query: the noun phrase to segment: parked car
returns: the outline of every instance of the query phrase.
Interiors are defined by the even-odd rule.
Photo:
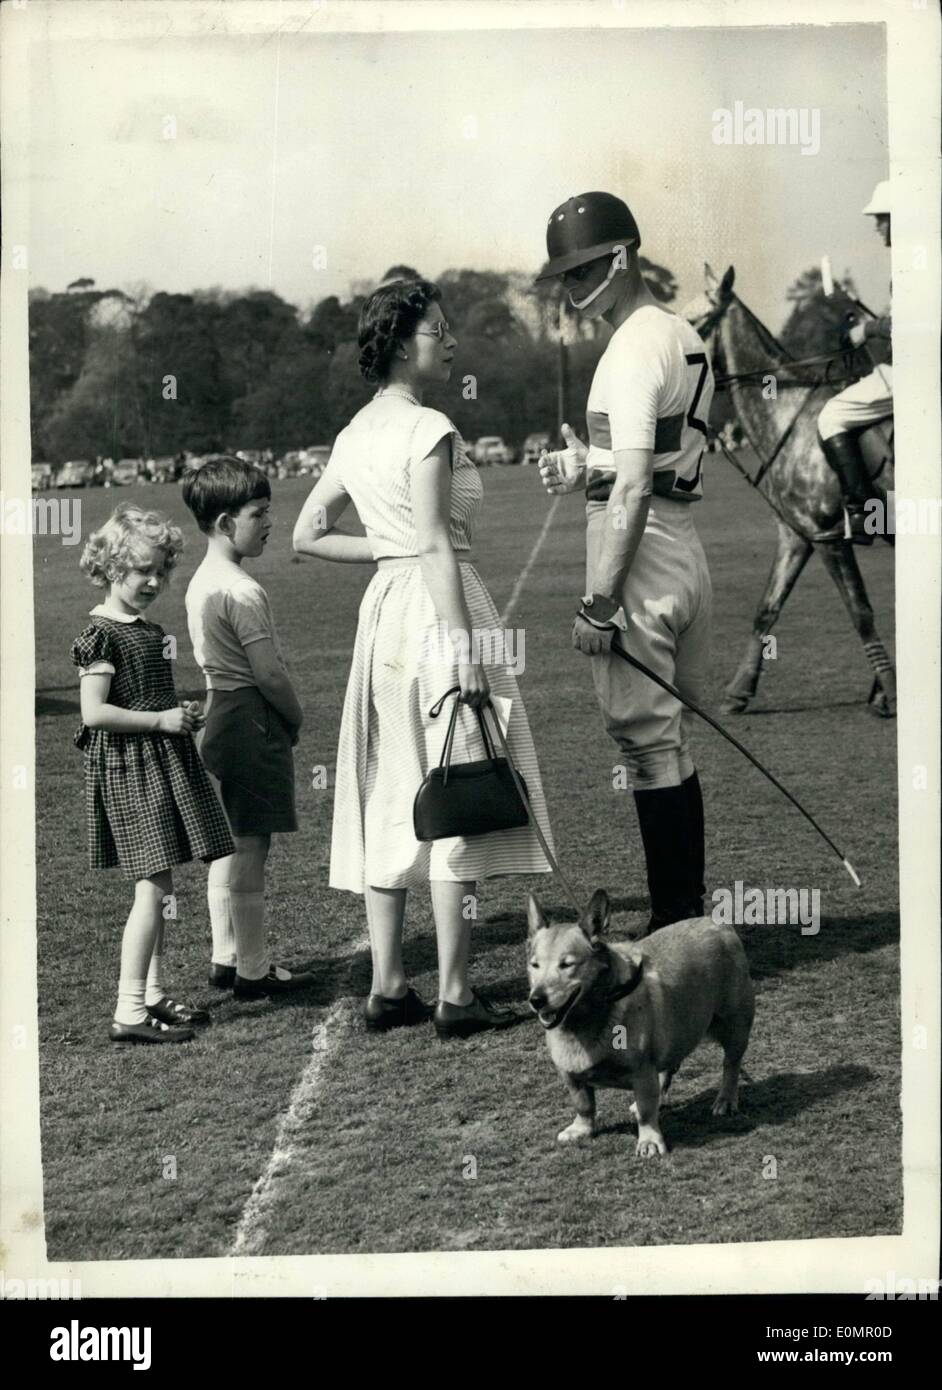
[[[278,478],[282,479],[298,476],[304,461],[304,452],[297,450],[292,450],[285,453],[278,462]]]
[[[500,436],[483,436],[477,440],[471,449],[471,455],[474,461],[479,464],[506,464],[513,463],[515,459],[514,451],[506,445]]]
[[[31,485],[33,490],[40,491],[48,490],[53,484],[54,469],[52,464],[44,462],[31,464]]]
[[[114,466],[111,476],[111,485],[116,486],[133,485],[139,481],[141,476],[141,460],[132,458],[122,458]]]
[[[502,437],[496,436],[494,437],[485,437],[484,441],[478,441],[479,446],[483,442],[485,462],[502,465],[515,463],[515,451],[503,441]]]
[[[325,468],[332,452],[332,446],[310,446],[302,452],[301,460],[297,475],[310,476],[315,480],[319,479]]]
[[[161,456],[154,460],[151,475],[153,481],[157,483],[171,482],[175,479],[177,467],[176,460],[173,456]]]
[[[86,460],[71,460],[64,462],[55,477],[53,485],[57,488],[74,488],[91,486],[94,482],[95,465]]]
[[[550,448],[552,434],[548,431],[530,433],[524,441],[521,460],[521,464],[537,464],[542,450]]]

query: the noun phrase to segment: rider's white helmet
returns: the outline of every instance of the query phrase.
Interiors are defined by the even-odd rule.
[[[862,210],[863,214],[872,215],[880,215],[891,214],[890,181],[885,180],[878,183],[874,189],[870,201]]]

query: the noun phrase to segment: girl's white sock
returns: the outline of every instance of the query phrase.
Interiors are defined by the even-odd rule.
[[[150,1006],[159,1003],[165,994],[161,979],[163,956],[155,949],[150,961],[145,987],[145,1005]]]
[[[152,956],[159,951],[163,926],[159,911],[155,911],[147,902],[135,900],[128,917],[122,939],[118,1000],[114,1016],[115,1022],[125,1025],[141,1024],[147,1021],[148,1016],[145,1004],[145,994]]]
[[[145,989],[145,1005],[150,1006],[156,1004],[164,997],[165,992],[161,980],[165,923],[161,916],[152,948],[147,974]]]
[[[264,893],[260,891],[246,892],[230,889],[231,919],[235,938],[237,958],[237,974],[245,980],[256,980],[266,976],[270,967],[270,959],[267,949],[265,921]]]
[[[212,936],[212,963],[225,966],[235,966],[237,962],[236,940],[232,916],[231,891],[228,886],[216,886],[210,881],[207,888],[207,897]]]
[[[145,994],[146,982],[144,978],[133,978],[122,974],[119,981],[118,998],[114,1016],[114,1022],[124,1025],[134,1025],[146,1022],[149,1016],[145,1004]]]

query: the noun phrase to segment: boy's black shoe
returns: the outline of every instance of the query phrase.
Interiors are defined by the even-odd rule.
[[[234,997],[241,999],[254,999],[279,996],[310,986],[314,983],[314,975],[310,972],[288,972],[272,963],[267,974],[258,980],[247,980],[236,973],[233,988]],[[283,978],[277,973],[280,969],[287,978]]]
[[[428,1021],[435,1011],[435,1006],[426,1002],[410,987],[402,998],[391,999],[377,994],[371,994],[364,1008],[364,1018],[367,1029],[371,1031],[386,1031],[393,1028],[414,1026]]]
[[[208,1012],[179,1002],[165,995],[158,1003],[146,1006],[150,1016],[162,1023],[170,1025],[197,1026],[208,1024],[211,1020]]]
[[[194,1039],[195,1033],[191,1027],[164,1024],[152,1016],[143,1023],[131,1025],[112,1022],[109,1031],[110,1040],[115,1043],[126,1044],[142,1043],[147,1044],[180,1043]]]
[[[236,966],[221,965],[213,962],[208,979],[210,986],[220,989],[232,989],[236,978]]]

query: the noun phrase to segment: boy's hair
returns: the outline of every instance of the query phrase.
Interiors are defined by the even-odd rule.
[[[209,533],[218,517],[225,513],[235,513],[248,503],[257,499],[271,497],[271,489],[268,477],[261,469],[242,459],[226,455],[208,461],[198,467],[188,470],[182,481],[182,493],[184,501],[194,516],[201,531]]]
[[[83,550],[79,566],[95,586],[104,587],[122,578],[139,562],[145,559],[149,546],[163,550],[165,557],[165,572],[168,576],[185,544],[182,531],[160,512],[143,508],[133,503],[121,503],[102,526],[91,535]]]

